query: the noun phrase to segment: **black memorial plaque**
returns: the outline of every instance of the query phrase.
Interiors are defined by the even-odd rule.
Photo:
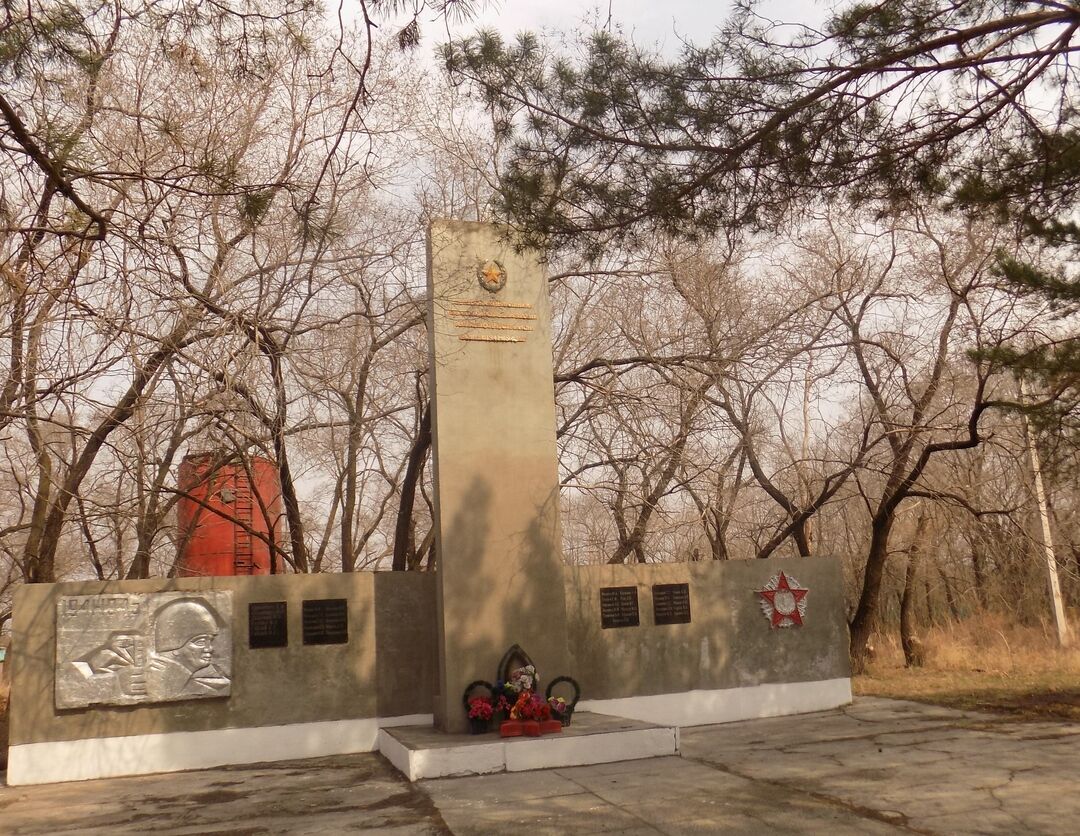
[[[691,610],[688,583],[680,584],[659,584],[652,587],[654,615],[654,624],[659,625],[691,623]]]
[[[348,608],[346,599],[317,599],[303,601],[302,608],[303,643],[307,645],[317,645],[340,644],[348,642]]]
[[[600,589],[601,624],[603,629],[623,627],[639,626],[638,590],[634,585],[627,587],[609,587]]]
[[[248,604],[249,647],[253,649],[286,647],[288,643],[287,614],[287,602],[256,602]]]

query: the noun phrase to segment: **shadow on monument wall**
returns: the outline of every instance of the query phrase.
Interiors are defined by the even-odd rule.
[[[842,606],[835,597],[840,587],[836,563],[825,558],[799,561],[800,579],[811,587],[812,614],[801,629],[773,629],[761,611],[758,591],[777,570],[789,567],[782,558],[765,561],[565,567],[556,553],[562,580],[537,583],[535,577],[552,577],[547,567],[555,544],[544,523],[557,497],[550,496],[509,546],[517,551],[510,560],[481,562],[475,559],[497,521],[491,517],[495,487],[489,478],[475,477],[448,529],[448,539],[458,545],[457,558],[476,567],[454,586],[470,614],[446,621],[445,630],[456,632],[449,681],[452,687],[447,710],[464,722],[459,699],[464,686],[475,679],[495,680],[497,662],[512,643],[520,644],[535,660],[544,684],[566,673],[580,682],[583,699],[601,699],[828,679],[847,675]],[[600,587],[635,586],[638,590],[640,626],[602,629],[600,613]],[[653,584],[688,583],[693,617],[690,623],[656,625],[653,616]],[[565,641],[559,621],[566,625]]]
[[[669,693],[720,687],[735,651],[731,608],[713,594],[714,590],[691,574],[689,564],[638,564],[627,566],[585,566],[568,568],[567,603],[571,643],[584,699],[603,699]],[[686,624],[654,625],[652,585],[689,583],[692,622]],[[638,589],[639,626],[602,628],[600,594],[601,587],[629,587]]]
[[[495,489],[490,479],[477,476],[469,483],[458,510],[445,529],[439,572],[452,562],[451,577],[446,579],[441,603],[446,645],[446,680],[449,694],[443,697],[449,721],[446,728],[460,730],[466,725],[461,699],[465,685],[477,679],[495,682],[499,660],[510,646],[518,643],[535,663],[543,685],[560,675],[570,674],[567,643],[563,566],[555,545],[557,494],[547,496],[520,532],[509,532],[504,542],[496,537],[494,545],[505,550],[484,556],[485,547],[490,548],[497,529]],[[503,475],[512,481],[513,472]]]

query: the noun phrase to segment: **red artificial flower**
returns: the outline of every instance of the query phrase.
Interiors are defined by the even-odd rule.
[[[521,692],[511,710],[510,715],[511,719],[532,719],[527,713],[528,706],[531,696],[530,692]]]
[[[473,719],[490,720],[493,715],[493,707],[489,698],[479,697],[474,697],[469,700],[469,705],[468,718]]]

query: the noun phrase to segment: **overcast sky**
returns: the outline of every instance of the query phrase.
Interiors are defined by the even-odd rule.
[[[610,16],[639,43],[676,47],[682,35],[700,43],[705,42],[729,14],[731,3],[725,0],[585,0],[503,0],[490,3],[472,23],[454,27],[455,35],[476,27],[494,28],[508,35],[524,30],[552,30],[568,32],[580,28],[584,20],[606,20],[610,4]],[[819,22],[832,2],[817,0],[765,0],[759,4],[759,12],[764,16],[788,22]]]

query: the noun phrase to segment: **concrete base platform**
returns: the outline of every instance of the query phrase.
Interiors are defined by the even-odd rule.
[[[679,753],[679,729],[674,726],[661,726],[639,721],[582,712],[574,714],[572,725],[557,733],[534,738],[500,738],[496,732],[480,735],[453,735],[441,733],[429,726],[407,726],[381,729],[379,733],[379,751],[411,781],[434,778],[521,771],[557,767],[580,766],[673,755]]]

